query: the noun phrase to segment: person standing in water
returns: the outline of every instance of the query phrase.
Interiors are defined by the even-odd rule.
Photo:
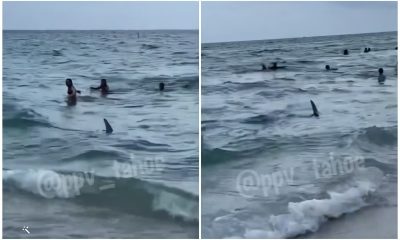
[[[109,92],[109,87],[108,87],[106,79],[101,79],[101,82],[100,86],[96,87],[91,87],[92,90],[101,90],[101,93],[105,94]]]
[[[76,94],[78,93],[80,94],[81,92],[74,87],[72,80],[68,78],[65,83],[66,83],[67,89],[67,94],[69,98],[76,98]]]
[[[384,84],[384,83],[386,79],[386,76],[382,73],[384,72],[382,68],[379,68],[378,73],[379,71],[378,81],[380,84]]]
[[[159,85],[159,91],[164,91],[165,85],[163,82],[160,82]]]
[[[68,106],[69,105],[75,105],[76,103],[77,98],[76,95],[78,93],[80,94],[81,92],[74,87],[72,80],[68,78],[65,82],[67,87]]]

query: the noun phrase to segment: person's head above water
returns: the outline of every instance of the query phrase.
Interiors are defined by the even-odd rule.
[[[383,72],[383,68],[379,68],[378,72],[381,74],[383,74],[384,70]]]
[[[159,90],[161,91],[165,90],[164,89],[165,84],[162,82],[160,82],[159,85]]]
[[[102,87],[103,85],[107,85],[107,83],[106,79],[101,79],[101,83]]]
[[[348,50],[346,48],[343,53],[345,54],[343,55],[348,55]]]
[[[325,68],[326,70],[330,70],[330,66],[328,65],[326,65]]]
[[[72,87],[73,85],[72,80],[69,78],[67,78],[65,82],[66,86],[68,87]]]

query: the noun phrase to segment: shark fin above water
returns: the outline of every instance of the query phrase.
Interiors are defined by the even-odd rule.
[[[312,100],[310,100],[313,112],[313,115],[311,116],[319,117],[319,113],[317,108],[315,104]]]
[[[104,121],[106,129],[106,131],[105,129],[106,133],[112,133],[113,131],[113,129],[109,123],[105,118]]]

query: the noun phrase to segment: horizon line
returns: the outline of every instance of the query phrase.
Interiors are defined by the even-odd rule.
[[[197,29],[174,29],[170,28],[172,29],[3,29],[3,31],[200,31]]]
[[[225,43],[242,42],[259,41],[278,40],[283,40],[301,38],[305,38],[324,37],[340,36],[349,35],[354,35],[371,34],[386,33],[393,32],[397,32],[397,28],[396,30],[386,31],[373,32],[353,33],[333,34],[323,35],[305,36],[293,37],[273,38],[260,39],[244,40],[237,40],[227,41],[207,42],[200,42],[203,44],[210,44]]]

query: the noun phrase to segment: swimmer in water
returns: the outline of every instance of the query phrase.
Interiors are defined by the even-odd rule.
[[[336,68],[331,68],[330,65],[326,65],[325,68],[327,71],[335,70],[339,70]]]
[[[71,98],[76,98],[76,93],[80,93],[78,94],[82,93],[74,87],[72,80],[68,78],[67,80],[66,78],[66,82],[65,82],[68,89],[67,92],[68,97]]]
[[[165,84],[162,82],[160,82],[159,85],[159,91],[164,91]]]
[[[269,69],[273,69],[274,70],[278,68],[277,63],[278,62],[273,62],[269,67]]]
[[[347,49],[345,49],[343,53],[344,55],[348,55],[349,53]]]
[[[278,67],[277,62],[273,62],[268,68],[268,69],[273,70],[282,69],[283,68],[287,68],[284,66],[279,66]]]
[[[262,68],[262,71],[266,71],[267,69],[268,68],[264,65],[266,64],[261,64]]]
[[[109,87],[108,87],[106,79],[101,79],[101,83],[99,87],[91,87],[92,90],[101,90],[101,93],[105,94],[109,92]]]
[[[379,68],[378,73],[379,71],[378,81],[381,85],[382,84],[385,82],[386,78],[386,77],[383,73],[383,69],[381,68]]]

